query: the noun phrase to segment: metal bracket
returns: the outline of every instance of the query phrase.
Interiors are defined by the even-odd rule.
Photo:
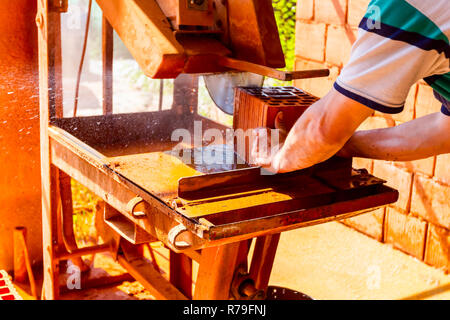
[[[146,213],[144,212],[139,211],[135,211],[136,208],[139,204],[144,202],[144,200],[140,197],[136,197],[129,201],[129,202],[127,205],[127,210],[133,217],[137,219],[141,219],[146,217]]]
[[[182,234],[189,231],[188,230],[183,224],[180,224],[173,228],[169,231],[168,236],[169,242],[173,245],[175,249],[180,250],[185,250],[193,246],[189,243],[184,241],[178,241],[177,238]]]

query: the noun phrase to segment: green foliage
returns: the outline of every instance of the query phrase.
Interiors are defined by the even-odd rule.
[[[280,35],[280,38],[285,55],[286,59],[286,66],[288,70],[292,70],[294,68],[295,58],[295,35],[296,13],[296,8],[297,0],[273,0],[273,5]]]

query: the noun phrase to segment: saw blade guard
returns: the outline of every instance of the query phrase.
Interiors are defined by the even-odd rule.
[[[228,72],[226,73],[205,75],[204,78],[205,85],[210,96],[218,108],[227,114],[232,115],[234,114],[234,93],[236,87],[262,87],[264,83],[265,77],[260,75],[247,72]]]

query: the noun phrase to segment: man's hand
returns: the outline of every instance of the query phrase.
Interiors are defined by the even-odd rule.
[[[313,166],[330,158],[340,150],[364,120],[371,115],[374,111],[332,89],[326,96],[311,106],[298,120],[285,139],[286,130],[280,130],[280,141],[278,142],[272,137],[267,129],[260,130],[258,137],[254,143],[251,155],[254,163],[263,167],[274,173],[281,173],[295,171]],[[277,116],[276,127],[281,128],[282,116]]]
[[[288,133],[283,119],[284,115],[283,112],[279,112],[276,117],[275,122],[275,129],[263,128],[258,128],[254,130],[252,150],[250,154],[250,162],[255,165],[260,166],[273,173],[278,173],[280,163],[278,153],[283,146]]]

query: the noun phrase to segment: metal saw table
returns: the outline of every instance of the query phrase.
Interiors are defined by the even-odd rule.
[[[161,241],[175,253],[185,254],[201,263],[194,298],[213,299],[227,298],[228,291],[220,282],[231,284],[236,268],[237,258],[241,255],[240,265],[247,257],[250,239],[257,238],[257,248],[251,268],[258,289],[263,289],[267,286],[280,232],[350,217],[397,200],[397,192],[384,185],[384,181],[375,178],[362,171],[348,172],[349,160],[332,159],[309,170],[278,176],[261,176],[259,171],[235,170],[231,175],[226,172],[205,174],[185,164],[168,151],[175,145],[165,133],[171,132],[165,125],[148,128],[148,123],[171,123],[174,129],[186,125],[187,117],[174,121],[174,113],[169,111],[151,113],[102,116],[98,117],[57,119],[49,128],[51,162],[53,166],[83,184],[108,204],[105,214],[105,221],[130,243],[136,245],[157,240]],[[202,119],[197,115],[192,115],[190,121]],[[214,125],[210,120],[203,118],[207,126]]]
[[[179,127],[194,131],[194,121],[201,121],[203,129],[214,128],[223,131],[227,128],[197,114],[196,87],[199,83],[196,76],[182,76],[175,81],[175,89],[185,93],[177,98],[171,110],[129,114],[106,114],[102,116],[75,118],[60,118],[61,96],[58,43],[60,36],[58,28],[49,28],[49,25],[58,26],[59,12],[48,9],[48,1],[39,0],[39,8],[42,20],[38,19],[40,52],[41,127],[44,264],[44,299],[58,299],[59,261],[79,258],[86,254],[110,251],[123,266],[158,299],[238,299],[261,298],[267,288],[275,254],[281,232],[322,223],[348,218],[396,201],[399,193],[384,185],[384,181],[371,176],[366,172],[351,169],[351,160],[335,158],[307,170],[278,176],[261,176],[258,169],[248,167],[214,168],[206,172],[198,167],[186,165],[168,151],[176,145],[171,139],[171,132]],[[88,188],[105,202],[104,216],[106,224],[114,230],[115,236],[110,243],[79,249],[74,241],[70,189],[70,177]],[[170,250],[170,280],[164,277],[145,260],[139,249],[139,245],[161,240]],[[194,293],[192,289],[192,260],[200,263]],[[251,262],[247,264],[251,240],[256,242]],[[194,146],[186,145],[185,151]]]

